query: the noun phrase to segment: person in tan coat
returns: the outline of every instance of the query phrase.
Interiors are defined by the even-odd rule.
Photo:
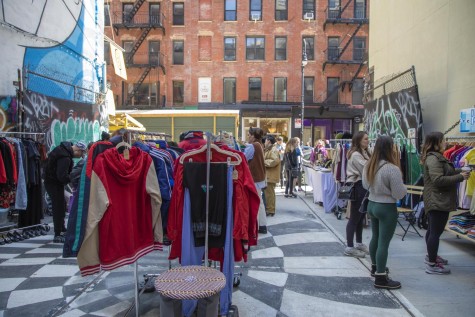
[[[274,136],[268,135],[266,138],[264,152],[264,160],[266,172],[267,187],[264,190],[264,194],[266,202],[266,216],[275,216],[275,188],[276,184],[280,181],[280,171],[281,161],[279,152],[276,146],[276,140]]]

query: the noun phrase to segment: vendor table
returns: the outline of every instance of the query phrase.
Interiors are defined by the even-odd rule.
[[[326,213],[331,213],[337,202],[337,187],[335,181],[331,172],[324,172],[320,171],[308,166],[304,166],[304,170],[307,184],[309,184],[313,189],[313,195],[314,203],[322,202],[324,209]]]

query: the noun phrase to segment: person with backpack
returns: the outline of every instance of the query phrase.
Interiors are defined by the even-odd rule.
[[[44,182],[45,188],[52,202],[52,207],[54,230],[54,238],[53,242],[58,243],[64,243],[64,238],[61,233],[66,231],[64,222],[66,211],[65,192],[65,187],[71,180],[70,176],[73,166],[73,158],[80,158],[85,154],[87,147],[84,142],[80,141],[74,144],[70,142],[62,142],[49,153],[46,164]]]
[[[369,251],[372,263],[371,268],[371,275],[375,277],[374,285],[376,288],[393,289],[397,289],[401,287],[401,283],[397,281],[391,280],[388,276],[387,262],[389,245],[396,228],[398,215],[396,202],[401,199],[407,194],[407,190],[403,182],[403,177],[398,162],[397,152],[392,139],[390,136],[380,136],[377,140],[371,157],[365,166],[363,172],[362,182],[364,187],[369,191],[367,211],[371,218],[372,236],[369,247]]]
[[[468,179],[470,175],[470,171],[464,171],[454,167],[453,163],[443,156],[445,149],[445,142],[443,133],[439,132],[433,132],[426,135],[422,148],[421,157],[421,162],[424,167],[424,188],[423,193],[425,210],[428,215],[429,225],[425,237],[427,249],[427,254],[424,261],[426,265],[425,272],[429,274],[449,274],[451,270],[444,266],[448,264],[448,260],[438,256],[439,242],[440,237],[444,230],[447,223],[450,211],[456,210],[457,206],[457,184]]]

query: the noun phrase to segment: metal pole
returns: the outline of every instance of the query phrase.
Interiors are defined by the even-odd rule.
[[[304,138],[303,140],[304,134],[304,118],[305,98],[305,89],[304,84],[305,86],[304,75],[304,69],[307,63],[306,45],[306,41],[304,39],[303,41],[303,48],[301,66],[302,79],[301,88],[301,141],[303,146],[304,144]]]

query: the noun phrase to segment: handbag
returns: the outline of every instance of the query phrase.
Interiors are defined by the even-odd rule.
[[[299,170],[297,166],[296,168],[292,168],[291,171],[291,176],[294,177],[298,177],[299,175]]]
[[[351,182],[347,182],[339,188],[338,193],[338,199],[345,200],[354,200],[354,183]]]

